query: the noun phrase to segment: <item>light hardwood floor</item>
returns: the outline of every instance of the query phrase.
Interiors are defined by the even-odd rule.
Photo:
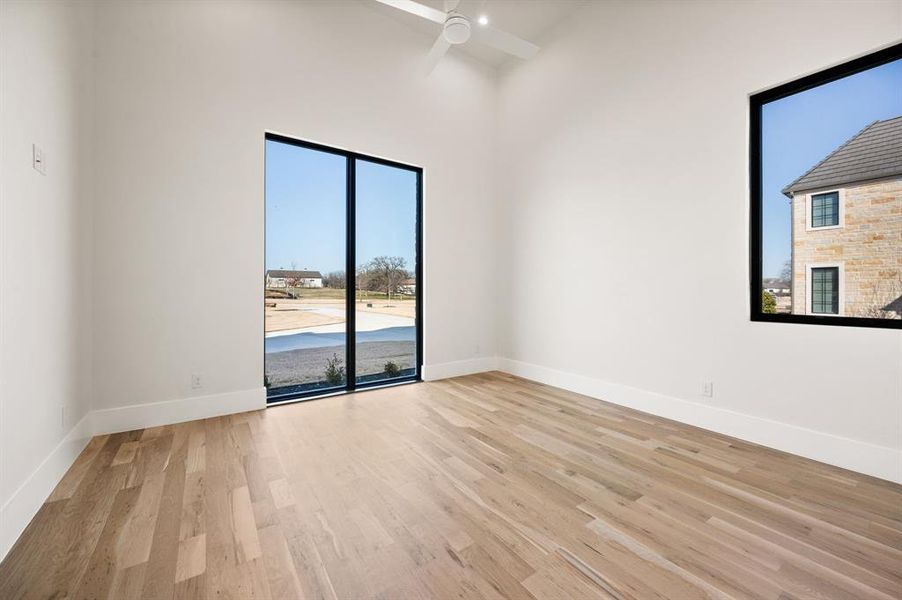
[[[773,598],[902,599],[902,487],[510,376],[494,373],[392,388],[201,421],[99,437],[89,444],[0,567],[0,598],[289,598],[517,598]]]

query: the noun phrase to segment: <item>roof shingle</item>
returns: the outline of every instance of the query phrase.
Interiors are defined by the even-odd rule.
[[[821,189],[856,182],[872,180],[902,175],[902,116],[891,119],[873,122],[783,189],[782,192],[789,197],[798,191]]]

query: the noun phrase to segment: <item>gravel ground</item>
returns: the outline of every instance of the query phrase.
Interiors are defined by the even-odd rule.
[[[266,363],[265,368],[271,387],[281,387],[323,381],[327,361],[335,352],[341,359],[344,367],[344,347],[327,347],[325,348],[303,349],[265,354]],[[395,341],[391,342],[368,342],[357,344],[357,376],[382,373],[386,362],[393,361],[403,369],[414,368],[416,353],[416,343],[409,341]]]

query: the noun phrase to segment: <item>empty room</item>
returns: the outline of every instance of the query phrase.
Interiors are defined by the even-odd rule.
[[[727,599],[902,600],[902,0],[0,0],[0,600]]]

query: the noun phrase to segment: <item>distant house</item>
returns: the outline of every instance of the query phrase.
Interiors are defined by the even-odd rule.
[[[764,291],[768,292],[775,295],[789,295],[791,290],[789,282],[778,279],[764,279],[763,286]]]
[[[900,317],[898,297],[902,294],[902,139],[902,116],[872,123],[782,190],[792,203],[792,312],[798,314]]]
[[[402,281],[399,285],[398,289],[399,293],[407,295],[416,295],[416,279],[409,278]]]
[[[266,288],[286,288],[290,287],[311,288],[323,288],[322,276],[319,271],[297,270],[268,270],[266,273]]]

